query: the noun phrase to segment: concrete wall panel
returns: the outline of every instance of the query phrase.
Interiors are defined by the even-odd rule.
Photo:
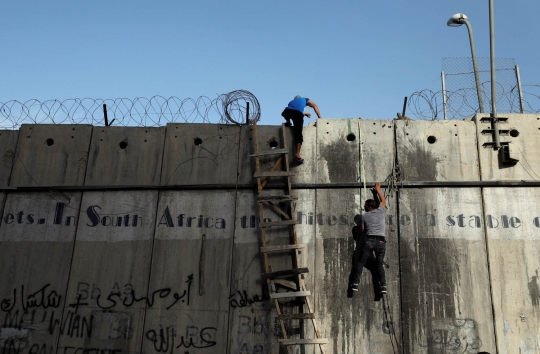
[[[240,137],[240,127],[231,125],[207,124],[193,124],[184,123],[180,124],[167,124],[163,164],[161,179],[161,185],[210,184],[235,184],[237,180],[239,143]]]
[[[476,144],[476,130],[474,121],[415,121],[404,120],[396,121],[398,161],[402,169],[404,180],[409,181],[472,181],[479,180],[478,156]]]
[[[88,156],[88,153],[92,130],[92,125],[29,125],[23,124],[20,129],[16,155],[9,186],[83,186]]]
[[[390,120],[370,120],[360,119],[355,121],[360,124],[359,132],[356,138],[359,142],[362,142],[362,151],[364,158],[364,172],[366,181],[384,181],[392,171],[394,160],[394,121]],[[360,156],[360,164],[362,160]]]
[[[0,187],[8,186],[8,184],[12,169],[15,157],[15,153],[16,149],[19,131],[15,130],[0,130],[0,154],[1,158],[0,165]]]
[[[303,126],[303,142],[301,150],[301,155],[305,160],[304,164],[300,165],[292,159],[296,150],[295,146],[292,127],[285,128],[287,143],[286,147],[282,139],[281,126],[273,126],[257,125],[257,131],[260,151],[267,151],[277,144],[277,149],[284,148],[289,149],[289,169],[297,174],[292,177],[292,183],[316,183],[317,168],[319,163],[316,153],[316,127],[315,123],[311,122],[308,126]],[[242,137],[240,147],[239,184],[255,183],[253,176],[255,169],[255,159],[247,156],[254,153],[252,126],[242,126]],[[260,156],[261,171],[269,171],[275,162],[278,155]],[[282,183],[283,179],[275,178],[270,182]],[[282,170],[284,165],[277,169]]]
[[[70,200],[55,195],[56,200],[46,193],[30,193],[10,194],[7,198],[0,231],[0,350],[5,353],[15,352],[23,354],[35,352],[42,349],[46,352],[55,352],[58,335],[65,329],[55,325],[55,319],[61,319],[68,279],[80,203],[81,193],[69,193]]]
[[[86,172],[85,185],[159,185],[161,173],[165,132],[165,127],[156,128],[140,127],[94,127],[90,149],[88,166]]]
[[[493,290],[493,304],[499,353],[535,353],[540,351],[540,287],[539,283],[540,261],[539,257],[540,251],[540,188],[522,188],[506,189],[484,188],[484,192],[491,278],[491,286]]]
[[[399,281],[397,229],[394,224],[386,226],[387,243],[386,260],[390,266],[386,271],[388,294],[385,298],[392,310],[385,319],[384,301],[374,302],[373,297],[374,292],[370,272],[364,268],[359,289],[352,299],[347,298],[347,285],[351,268],[354,245],[351,232],[354,225],[354,215],[361,213],[362,202],[368,198],[361,197],[359,189],[317,189],[316,234],[316,267],[315,282],[311,288],[315,293],[318,314],[321,319],[321,330],[323,337],[331,339],[327,349],[329,353],[391,353],[392,349],[389,333],[396,333],[400,343],[400,281]],[[395,221],[395,206],[391,206],[387,213],[387,224]]]
[[[540,115],[536,114],[509,114],[503,113],[497,115],[500,117],[507,117],[509,121],[499,123],[499,130],[508,130],[509,133],[500,135],[500,142],[509,142],[511,157],[519,159],[515,166],[501,164],[497,152],[491,147],[483,147],[484,142],[494,142],[492,134],[482,134],[482,130],[491,128],[491,122],[480,122],[480,118],[485,115],[476,115],[478,122],[477,126],[479,137],[479,145],[482,176],[482,180],[524,180],[528,181],[540,179],[540,151],[538,148],[538,142],[540,138]]]
[[[80,323],[79,330],[65,333],[60,339],[59,348],[88,348],[108,351],[117,350],[132,352],[138,352],[141,346],[143,331],[143,321],[145,308],[151,306],[154,294],[148,292],[148,283],[158,195],[157,191],[84,192],[71,272],[63,321],[69,323]],[[87,323],[87,330],[83,330],[83,323]]]
[[[317,179],[317,183],[341,183],[345,182],[354,183],[360,181],[360,175],[358,131],[358,119],[317,119],[317,152],[318,158]]]
[[[479,189],[443,189],[407,189],[400,191],[400,246],[402,283],[403,329],[406,352],[415,353],[469,352],[486,351],[491,353],[495,352],[495,344],[491,306],[489,278],[482,215],[481,195]]]
[[[232,247],[235,217],[235,191],[169,191],[160,193],[150,284],[150,291],[161,289],[171,289],[170,296],[156,296],[155,304],[148,308],[143,347],[143,352],[159,352],[158,348],[161,330],[168,336],[175,332],[175,348],[190,351],[190,339],[199,348],[198,352],[203,353],[225,352],[227,347],[229,297]]]

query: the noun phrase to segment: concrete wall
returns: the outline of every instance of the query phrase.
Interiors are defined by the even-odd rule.
[[[280,326],[261,275],[266,270],[259,249],[261,245],[258,208],[254,191],[244,187],[254,183],[253,139],[252,127],[202,124],[170,124],[163,128],[127,128],[68,125],[23,125],[19,131],[0,131],[1,187],[0,208],[0,354],[231,353],[279,353]],[[540,353],[540,235],[540,187],[496,187],[456,185],[451,182],[516,181],[538,181],[540,173],[538,150],[540,115],[511,115],[506,125],[520,134],[504,136],[520,160],[514,167],[500,166],[494,149],[481,146],[492,137],[481,133],[485,123],[470,121],[408,121],[349,119],[320,119],[304,127],[303,165],[291,164],[295,188],[298,241],[308,245],[300,254],[300,265],[310,269],[305,278],[323,337],[329,338],[326,353]],[[359,292],[350,300],[345,294],[354,244],[350,234],[355,214],[359,213],[374,181],[385,181],[391,174],[397,164],[406,188],[390,189],[386,216],[388,296],[374,303],[370,271],[364,272]],[[280,126],[258,126],[260,150],[283,144]],[[285,326],[290,338],[314,337],[309,321],[287,320]],[[287,227],[267,228],[268,245],[288,244],[291,238]],[[272,257],[273,270],[288,269],[292,265],[289,251]],[[46,187],[71,186],[73,190],[23,191],[16,187]],[[298,312],[298,304],[289,299],[280,301],[285,313]],[[291,129],[285,131],[291,159],[294,145]],[[265,209],[265,221],[279,221],[279,214]],[[293,347],[293,353],[318,353],[318,346],[307,346],[303,352]],[[262,170],[269,169],[275,157],[261,158]],[[283,194],[278,181],[267,193]],[[107,186],[126,187],[118,190],[106,190]],[[445,186],[424,183],[451,183]],[[368,190],[361,185],[367,179]]]

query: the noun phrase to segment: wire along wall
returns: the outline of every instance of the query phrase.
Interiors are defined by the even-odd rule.
[[[253,94],[245,90],[236,90],[212,99],[206,96],[202,96],[195,99],[189,98],[154,96],[150,98],[139,97],[134,99],[123,98],[113,99],[95,99],[91,98],[41,101],[33,99],[23,102],[12,100],[4,103],[0,102],[0,129],[17,129],[23,124],[81,124],[123,126],[156,127],[178,122],[194,123],[250,124],[259,119],[261,114],[259,102]]]
[[[459,119],[470,118],[480,111],[476,89],[472,58],[444,58],[443,63],[443,69],[446,85],[446,101],[447,119]],[[518,79],[514,59],[496,58],[496,81],[497,113],[540,113],[540,84],[522,85],[523,105],[522,110],[519,92]],[[438,91],[426,90],[418,91],[409,96],[407,108],[410,115],[417,119],[430,120],[444,119],[443,94],[442,89]],[[477,58],[480,82],[485,112],[491,112],[491,85],[490,62],[489,58]]]

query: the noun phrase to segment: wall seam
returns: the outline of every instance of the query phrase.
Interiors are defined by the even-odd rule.
[[[399,313],[400,319],[399,318],[401,337],[401,352],[405,353],[404,325],[404,317],[403,313],[404,309],[403,302],[402,266],[401,261],[401,235],[400,212],[400,198],[399,185],[396,189],[396,213],[397,235],[398,260],[399,278],[399,289],[400,309]],[[399,164],[397,144],[397,122],[398,121],[394,120],[394,136],[393,138],[394,142],[393,146],[394,154],[394,170]]]
[[[68,305],[67,302],[67,298],[69,290],[69,286],[71,278],[72,267],[73,265],[74,255],[77,238],[78,228],[81,218],[81,212],[82,212],[81,208],[84,192],[80,192],[80,197],[79,204],[77,209],[78,213],[77,221],[75,226],[75,230],[73,240],[73,245],[72,249],[70,262],[66,287],[64,295],[64,304],[62,308],[60,319],[61,324],[64,318],[64,314],[65,310]],[[56,352],[57,354],[58,352],[60,339],[61,335],[60,331],[60,327],[58,327],[58,335],[55,342]],[[50,196],[47,196],[49,199],[50,201]],[[77,301],[78,304],[78,298]]]
[[[146,299],[150,298],[149,297],[149,291],[150,287],[152,270],[153,266],[154,258],[154,249],[157,231],[157,217],[158,215],[161,196],[161,192],[159,190],[155,199],[157,199],[155,213],[154,224],[153,228],[154,230],[152,239],[152,243],[150,257],[150,264],[148,272],[147,283],[146,295]],[[148,301],[145,301],[145,303],[142,321],[142,329],[140,347],[139,353],[143,353],[143,349],[145,336],[147,311],[148,309]]]
[[[493,329],[494,333],[495,347],[496,352],[499,353],[499,344],[497,336],[497,328],[493,292],[492,273],[490,263],[489,240],[488,233],[487,220],[485,200],[484,191],[485,187],[480,187],[480,194],[483,218],[484,234],[485,241],[486,263],[488,272],[489,282],[489,288],[491,305]],[[478,162],[479,180],[483,182],[482,168],[482,164],[479,134],[480,133],[479,120],[478,113],[475,120],[476,134],[476,143],[478,158]]]

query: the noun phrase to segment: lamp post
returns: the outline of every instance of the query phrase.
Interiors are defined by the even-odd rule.
[[[472,28],[470,24],[466,15],[459,13],[454,15],[448,20],[447,25],[451,27],[458,27],[464,24],[467,26],[470,42],[474,73],[475,77],[479,108],[479,112],[482,113],[484,112],[484,107],[482,94],[481,87],[478,70],[475,48],[474,44],[474,40]]]
[[[495,149],[499,149],[501,145],[500,144],[497,113],[496,108],[496,78],[495,55],[494,28],[494,9],[493,0],[489,0],[489,14],[490,36],[490,51],[491,73],[491,93],[492,115],[492,127],[494,130],[495,145]]]

